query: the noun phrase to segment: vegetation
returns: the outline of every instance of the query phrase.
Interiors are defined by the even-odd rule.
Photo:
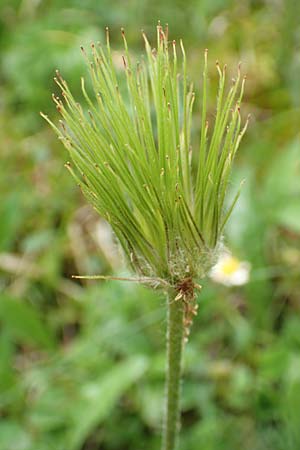
[[[216,263],[224,227],[237,200],[237,195],[225,214],[224,204],[231,166],[247,125],[241,129],[240,105],[244,89],[244,79],[240,87],[240,67],[227,96],[224,92],[227,66],[221,69],[217,63],[219,82],[216,117],[211,138],[208,138],[207,103],[207,49],[204,58],[200,147],[197,153],[197,171],[193,177],[193,154],[191,144],[191,134],[195,94],[187,82],[187,62],[182,40],[180,44],[183,62],[183,74],[178,73],[176,43],[174,39],[170,50],[168,30],[157,24],[157,46],[154,50],[143,32],[148,62],[132,64],[124,29],[121,30],[126,54],[123,59],[129,97],[126,103],[120,89],[112,58],[108,28],[106,28],[106,49],[92,43],[92,62],[82,47],[88,65],[95,98],[94,103],[86,92],[85,78],[81,78],[81,88],[89,109],[86,114],[80,103],[76,102],[67,83],[57,70],[55,80],[61,90],[62,99],[53,94],[53,100],[63,120],[59,120],[61,131],[44,113],[40,114],[52,127],[68,151],[75,165],[75,171],[69,161],[66,165],[84,194],[101,217],[105,218],[118,238],[129,263],[138,276],[137,281],[152,284],[154,288],[160,287],[167,293],[167,350],[166,407],[163,434],[163,450],[174,450],[178,440],[180,405],[180,387],[183,344],[189,334],[193,318],[197,313],[195,294],[195,279],[206,276]],[[108,279],[102,275],[91,278]]]
[[[298,6],[291,1],[285,2],[284,15],[278,2],[236,2],[188,1],[182,5],[180,1],[115,3],[87,1],[83,5],[75,0],[37,3],[4,0],[1,4],[1,141],[2,145],[0,251],[1,289],[0,299],[1,343],[0,448],[33,450],[159,448],[164,376],[165,304],[146,287],[116,281],[108,283],[71,279],[72,274],[100,273],[119,276],[128,276],[106,226],[88,206],[63,167],[62,161],[68,158],[38,115],[38,110],[47,110],[52,118],[56,111],[49,111],[49,90],[59,91],[49,80],[57,67],[62,67],[76,98],[80,98],[79,78],[85,71],[78,48],[94,40],[105,42],[105,26],[110,24],[112,41],[124,25],[128,43],[139,59],[143,43],[135,29],[141,24],[153,42],[152,26],[160,16],[162,23],[169,21],[172,35],[184,38],[186,51],[189,56],[189,72],[197,97],[200,90],[204,48],[210,48],[208,71],[210,75],[207,113],[211,124],[214,118],[218,76],[214,77],[214,60],[219,58],[231,68],[243,61],[248,78],[245,94],[245,118],[249,112],[253,117],[243,147],[236,160],[236,170],[230,180],[233,200],[241,180],[246,179],[240,198],[226,229],[225,243],[237,258],[252,263],[249,284],[228,288],[207,279],[199,298],[199,310],[185,354],[181,449],[197,450],[238,449],[296,449],[300,446],[299,423],[300,386],[299,369],[299,266],[300,256],[299,233],[299,79],[297,72]],[[121,49],[112,53],[113,62],[123,61]],[[199,105],[195,104],[195,124],[201,120]],[[191,139],[196,146],[199,136],[192,134]],[[118,39],[111,47],[122,49]]]

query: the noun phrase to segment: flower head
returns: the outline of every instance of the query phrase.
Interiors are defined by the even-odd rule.
[[[249,280],[250,274],[250,263],[245,261],[241,261],[229,253],[227,252],[222,252],[217,263],[210,271],[210,276],[215,282],[223,284],[227,286],[237,286],[246,284]]]
[[[186,55],[181,41],[179,46],[180,58],[176,42],[169,42],[168,31],[157,25],[157,47],[153,50],[147,38],[143,32],[146,56],[140,63],[134,64],[127,46],[125,34],[122,29],[124,45],[124,70],[122,76],[126,78],[127,94],[122,90],[113,61],[108,30],[106,46],[92,44],[90,53],[82,49],[87,62],[94,96],[90,98],[83,78],[80,85],[86,102],[85,108],[76,102],[67,83],[58,71],[55,80],[61,90],[62,99],[53,95],[53,99],[62,118],[59,128],[46,116],[42,115],[52,126],[69,152],[72,162],[66,165],[87,198],[94,207],[110,224],[119,240],[132,267],[140,276],[161,278],[173,283],[184,279],[204,276],[215,263],[222,231],[238,196],[226,212],[224,206],[226,190],[233,160],[247,125],[241,125],[240,106],[245,84],[238,67],[237,76],[227,91],[226,86],[226,66],[222,69],[217,62],[219,84],[215,122],[209,126],[207,119],[207,52],[205,50],[202,91],[202,116],[199,131],[199,148],[192,151],[191,138],[193,107],[195,96],[192,85],[188,84]]]

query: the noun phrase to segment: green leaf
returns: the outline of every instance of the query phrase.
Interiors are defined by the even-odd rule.
[[[291,353],[289,362],[285,367],[285,380],[284,393],[282,399],[282,414],[286,427],[286,432],[289,444],[288,448],[294,449],[299,448],[300,444],[299,414],[300,402],[300,376],[299,378],[300,360],[298,354],[293,354]]]
[[[12,361],[14,348],[11,342],[10,336],[6,329],[2,329],[0,333],[0,346],[1,350],[0,355],[0,389],[2,394],[4,390],[11,388],[14,382],[14,374]],[[1,404],[3,400],[3,395],[2,395],[0,403]]]
[[[265,203],[269,206],[269,213],[273,221],[277,224],[283,226],[296,232],[300,232],[300,181],[299,174],[300,160],[299,153],[300,141],[297,139],[288,145],[277,157],[271,166],[265,185],[266,193]]]
[[[82,445],[93,429],[106,418],[108,417],[117,401],[132,384],[144,373],[148,366],[146,357],[138,356],[130,359],[120,364],[105,375],[82,386],[80,393],[81,399],[76,405],[72,419],[73,424],[70,433],[67,448],[70,450],[75,450],[80,449]]]
[[[6,295],[2,295],[0,298],[0,320],[5,325],[9,332],[17,341],[21,341],[28,344],[31,344],[48,349],[52,349],[54,346],[54,338],[52,334],[45,324],[42,321],[36,310],[31,306],[29,304]]]
[[[0,213],[1,217],[0,226],[0,247],[1,251],[8,251],[14,240],[16,235],[19,231],[23,219],[25,215],[22,206],[22,196],[19,192],[14,192],[10,194],[2,197],[0,207]],[[2,190],[4,187],[1,179],[1,184],[0,189]]]
[[[32,443],[29,436],[26,432],[17,422],[10,420],[1,420],[0,427],[0,448],[4,450],[27,450],[32,449]]]

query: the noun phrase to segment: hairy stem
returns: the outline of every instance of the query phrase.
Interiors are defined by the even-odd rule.
[[[165,412],[163,434],[162,450],[175,450],[177,444],[180,424],[180,389],[182,365],[183,341],[183,334],[184,330],[183,323],[184,313],[183,302],[180,300],[174,300],[176,295],[173,293],[172,295],[168,295],[168,309],[167,332],[167,360]]]

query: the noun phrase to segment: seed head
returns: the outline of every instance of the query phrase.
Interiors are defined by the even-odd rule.
[[[106,28],[106,48],[92,44],[91,55],[82,47],[94,93],[94,98],[88,96],[83,79],[81,85],[87,108],[82,108],[76,101],[61,74],[57,72],[56,81],[63,94],[63,102],[54,99],[63,121],[63,127],[58,128],[47,116],[43,115],[58,135],[68,150],[74,165],[66,164],[88,200],[109,223],[123,248],[129,263],[139,276],[163,279],[178,286],[182,280],[190,280],[203,277],[215,264],[224,226],[237,199],[238,193],[229,209],[225,211],[225,196],[233,160],[247,125],[241,125],[240,107],[245,80],[241,78],[239,66],[234,84],[226,90],[226,66],[222,69],[217,61],[219,83],[215,121],[208,133],[207,108],[207,49],[204,53],[202,95],[202,115],[199,133],[199,147],[192,150],[191,130],[196,124],[192,123],[195,94],[188,82],[186,54],[180,39],[181,61],[178,57],[175,40],[169,48],[167,33],[159,23],[157,30],[157,45],[154,51],[143,31],[146,57],[138,65],[134,64],[127,45],[124,30],[121,31],[124,45],[124,70],[120,75],[114,66],[109,41],[109,32]],[[120,85],[119,76],[127,79],[128,96],[115,87]],[[197,312],[190,304],[188,318]],[[192,161],[197,161],[196,167],[192,169]]]

